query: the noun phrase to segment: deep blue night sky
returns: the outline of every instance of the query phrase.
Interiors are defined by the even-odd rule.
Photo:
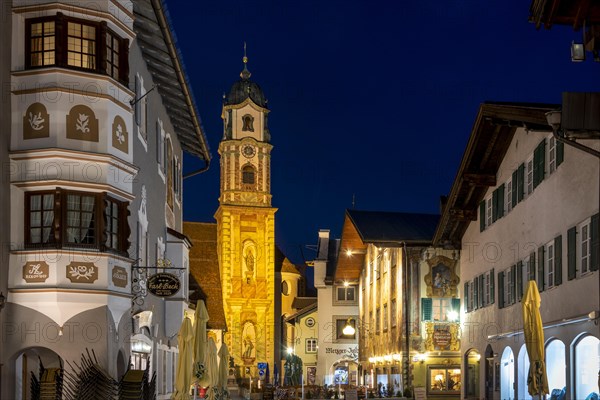
[[[439,196],[449,192],[480,104],[485,101],[560,103],[562,91],[600,91],[599,64],[589,59],[581,64],[570,62],[570,41],[581,41],[581,33],[560,26],[538,31],[527,21],[530,2],[521,0],[412,1],[405,0],[383,1],[194,1],[168,0],[169,11],[213,156],[210,171],[184,181],[184,219],[214,222],[213,215],[218,206],[219,184],[218,144],[222,136],[221,108],[223,95],[240,76],[244,40],[248,45],[249,69],[255,82],[261,85],[269,101],[272,142],[272,180],[273,206],[280,208],[276,215],[276,242],[294,263],[302,262],[301,247],[307,260],[315,256],[305,245],[315,245],[319,228],[328,228],[339,238],[345,209],[351,207],[354,195],[357,209],[439,213]],[[202,166],[201,162],[187,157],[185,173]]]

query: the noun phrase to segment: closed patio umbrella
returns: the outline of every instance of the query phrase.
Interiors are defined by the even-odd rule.
[[[193,334],[192,325],[190,319],[186,317],[183,321],[178,334],[178,340],[179,356],[176,374],[175,391],[172,398],[174,400],[189,400],[189,390],[191,383],[193,357],[192,348]]]
[[[210,387],[208,397],[210,400],[214,400],[215,390],[217,387],[219,379],[219,369],[218,364],[217,351],[215,343],[213,339],[209,338],[207,347],[205,355],[205,371],[204,376],[202,380],[202,385]]]
[[[218,385],[221,389],[225,390],[227,387],[228,373],[228,369],[230,354],[227,345],[223,342],[221,346],[218,353],[219,358],[218,381]]]
[[[531,280],[528,284],[522,303],[523,311],[524,333],[524,337],[530,363],[527,381],[528,385],[528,391],[531,396],[539,395],[540,399],[544,395],[549,393],[545,363],[544,335],[542,321],[539,309],[541,302],[539,291],[535,281]]]
[[[194,367],[199,362],[203,363],[204,361],[207,343],[207,324],[209,317],[204,300],[198,300],[194,316],[195,320],[194,329],[193,350],[194,358]],[[194,368],[192,371],[193,380],[196,381]]]

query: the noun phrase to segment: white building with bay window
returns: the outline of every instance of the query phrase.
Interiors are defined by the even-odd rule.
[[[157,373],[157,395],[167,399],[172,391],[177,354],[176,335],[187,306],[188,250],[191,244],[182,233],[182,184],[181,167],[184,151],[209,163],[210,155],[164,7],[160,0],[59,2],[14,0],[3,5],[2,40],[10,52],[0,59],[2,73],[10,84],[7,101],[2,103],[2,115],[11,115],[6,125],[10,133],[9,158],[6,177],[9,184],[10,201],[1,204],[8,209],[9,220],[3,220],[9,236],[8,264],[0,272],[1,289],[7,300],[1,314],[3,326],[11,326],[4,334],[0,352],[1,376],[0,398],[23,399],[31,397],[31,373],[37,376],[40,367],[61,369],[92,350],[99,366],[117,381],[129,367]],[[153,267],[163,259],[170,259],[179,274],[181,289],[166,301],[143,293],[148,270],[135,267]]]

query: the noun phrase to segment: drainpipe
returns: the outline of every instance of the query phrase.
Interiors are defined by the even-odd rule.
[[[407,370],[404,389],[412,387],[412,383],[410,365],[410,298],[410,282],[409,284],[410,270],[411,266],[406,247],[406,242],[402,242],[403,254],[403,311],[405,326],[405,342],[403,347],[405,347],[405,356],[403,359],[403,369]]]
[[[210,161],[205,159],[205,161],[204,159],[206,165],[202,168],[195,171],[189,173],[183,176],[183,179],[186,179],[197,175],[205,172],[209,169],[210,165]]]

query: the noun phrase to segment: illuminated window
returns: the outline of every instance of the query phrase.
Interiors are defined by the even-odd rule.
[[[427,380],[428,394],[434,395],[439,394],[443,394],[460,393],[462,381],[461,378],[461,371],[459,365],[446,367],[438,366],[428,366],[428,373]]]
[[[316,353],[317,351],[317,339],[313,338],[309,338],[311,339],[306,339],[305,345],[305,349],[306,353]]]
[[[31,23],[29,30],[30,38],[29,42],[30,48],[30,65],[34,67],[54,65],[56,61],[55,56],[55,21],[39,21],[41,22]]]

